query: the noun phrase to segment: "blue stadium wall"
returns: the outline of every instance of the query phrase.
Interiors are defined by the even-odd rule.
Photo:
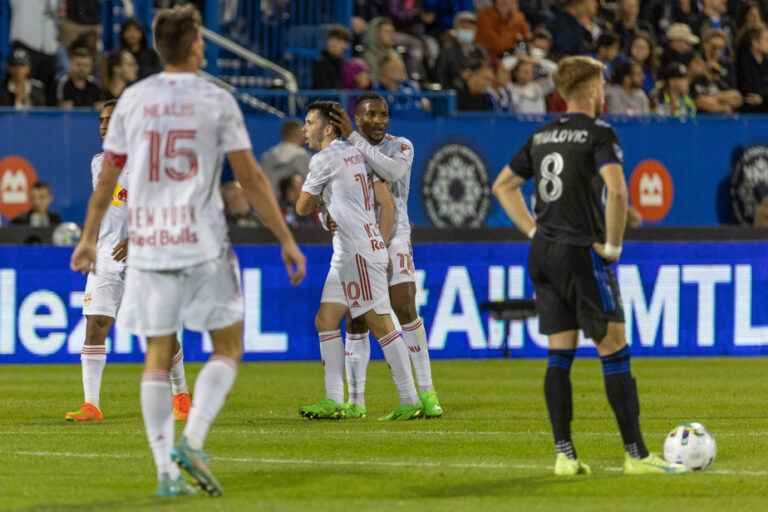
[[[627,331],[636,356],[693,356],[768,355],[768,242],[686,243],[628,242],[618,273],[627,321]],[[425,323],[433,358],[474,358],[501,357],[503,344],[507,342],[512,357],[544,357],[546,341],[538,332],[538,319],[512,323],[505,334],[503,324],[478,311],[483,301],[532,296],[532,287],[526,275],[527,243],[441,244],[417,244],[414,255],[418,272],[418,306]],[[27,363],[78,362],[85,325],[82,315],[84,277],[67,270],[71,249],[40,246],[0,246],[0,363]],[[331,254],[330,246],[308,246],[309,276],[299,289],[289,287],[276,246],[237,246],[242,272],[246,307],[245,348],[246,360],[317,360],[319,356],[313,321]],[[142,360],[143,341],[118,330],[109,338],[110,362],[133,362]],[[211,342],[195,333],[183,333],[187,360],[205,359]],[[587,340],[582,340],[584,355],[595,355]]]
[[[666,169],[670,182],[646,182],[645,187],[663,186],[665,207],[657,222],[660,226],[715,226],[726,217],[729,209],[727,179],[744,149],[768,143],[768,118],[700,118],[686,122],[667,119],[613,120],[624,149],[627,178],[630,182],[638,169],[650,161]],[[509,225],[507,220],[496,203],[487,198],[487,185],[522,145],[533,128],[541,123],[541,119],[473,117],[394,120],[391,132],[411,138],[416,148],[410,208],[414,224],[430,226],[434,217],[428,215],[427,204],[435,211],[448,204],[451,215],[460,215],[455,221],[461,223],[461,207],[470,212],[488,211],[483,223],[490,226]],[[51,183],[56,196],[54,206],[69,220],[82,221],[90,187],[90,158],[100,150],[96,114],[84,112],[46,112],[24,113],[1,111],[0,116],[0,181],[4,192],[11,167],[6,165],[9,156],[20,156],[29,161],[39,177]],[[279,120],[249,115],[247,121],[257,155],[276,143],[279,136]],[[441,181],[452,176],[468,180],[474,187],[457,192],[462,199],[456,202],[449,187],[440,189]],[[451,173],[451,158],[457,155],[462,158],[460,168]],[[768,174],[757,165],[757,179],[768,182]],[[761,157],[768,168],[767,149]],[[425,190],[431,199],[426,202],[423,197]]]

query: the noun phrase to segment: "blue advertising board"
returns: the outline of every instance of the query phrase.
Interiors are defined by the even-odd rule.
[[[768,355],[768,242],[713,243],[660,243],[628,242],[618,272],[626,313],[628,337],[635,355],[650,356]],[[511,357],[543,357],[546,353],[546,339],[539,334],[537,318],[511,323],[505,334],[503,323],[491,319],[478,308],[483,301],[532,296],[531,284],[526,275],[527,243],[493,243],[459,244],[444,243],[415,245],[415,260],[418,271],[418,308],[426,326],[432,358],[480,358],[501,357],[503,344],[508,342]],[[0,247],[0,363],[77,363],[86,325],[82,317],[84,277],[67,270],[71,249],[40,246]],[[331,254],[330,246],[305,246],[309,263],[307,280],[298,289],[289,286],[276,246],[237,246],[241,266],[245,307],[245,360],[317,360],[320,354],[313,322]],[[109,338],[109,360],[116,362],[141,361],[144,341],[118,329]],[[203,360],[211,349],[209,338],[185,331],[183,338],[187,360]],[[584,354],[595,354],[588,340],[581,340]]]
[[[728,187],[721,187],[735,165],[741,165],[746,169],[747,184],[753,180],[768,182],[768,175],[762,170],[768,167],[768,117],[706,117],[687,121],[658,118],[610,120],[619,135],[625,157],[625,170],[635,204],[649,223],[664,226],[707,226],[720,224],[724,217],[718,214],[718,203],[730,209]],[[500,170],[521,147],[533,129],[544,122],[544,118],[524,119],[509,117],[463,116],[452,118],[393,119],[391,132],[413,140],[415,151],[409,206],[412,222],[417,225],[474,225],[466,219],[477,218],[478,225],[503,226],[510,224],[499,205],[489,197],[489,186]],[[30,173],[51,184],[55,196],[54,207],[68,220],[82,222],[90,190],[90,159],[100,148],[96,113],[86,112],[20,112],[0,110],[0,212],[17,214],[14,204],[26,203]],[[248,115],[246,119],[257,157],[278,142],[281,120]],[[749,148],[756,149],[740,164],[740,155]],[[746,187],[742,197],[749,203],[751,187]]]

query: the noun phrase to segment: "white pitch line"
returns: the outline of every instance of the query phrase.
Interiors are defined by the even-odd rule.
[[[215,457],[215,461],[251,464],[280,465],[306,465],[339,466],[389,467],[406,468],[464,469],[513,470],[532,470],[551,471],[553,466],[528,464],[504,463],[449,463],[425,461],[394,461],[368,460],[328,460],[257,458],[242,457]],[[21,456],[77,458],[94,459],[100,458],[123,459],[140,459],[144,457],[127,454],[96,454],[65,452],[31,451],[0,451],[0,454]],[[761,477],[768,476],[768,471],[762,470],[745,470],[711,469],[702,473],[727,476],[748,476]],[[607,467],[603,470],[614,473],[620,473],[623,469],[619,467]]]

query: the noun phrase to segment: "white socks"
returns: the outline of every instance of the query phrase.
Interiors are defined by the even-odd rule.
[[[174,395],[182,393],[188,393],[188,387],[186,381],[184,367],[183,350],[180,344],[178,352],[174,356],[170,373],[170,381],[172,389],[172,394]]]
[[[84,392],[84,401],[92,404],[100,409],[100,389],[103,373],[106,363],[106,349],[105,345],[83,345],[81,352],[82,379]]]
[[[415,405],[419,402],[418,396],[415,387],[408,355],[408,351],[399,332],[395,330],[378,340],[391,371],[393,379],[397,389],[401,404]]]
[[[333,331],[319,332],[320,348],[320,352],[324,370],[326,398],[333,400],[340,404],[344,402],[344,369],[345,363],[344,350],[340,330]]]
[[[168,381],[168,373],[160,371],[145,371],[141,383],[141,407],[148,439],[156,463],[158,477],[165,473],[175,480],[179,475],[179,469],[171,460],[171,453],[174,443],[174,420],[172,412],[171,387]]]
[[[351,403],[361,406],[365,406],[365,390],[367,369],[370,358],[370,343],[369,332],[363,333],[347,333],[345,348],[345,364],[349,396]]]
[[[425,392],[432,391],[433,387],[432,378],[426,333],[422,320],[418,317],[416,320],[408,324],[402,326],[403,332],[403,338],[408,348],[411,362],[412,362],[420,392]]]
[[[237,362],[227,357],[215,355],[204,365],[197,378],[195,385],[195,392],[192,406],[184,432],[190,447],[194,449],[202,449],[205,440],[211,425],[223,406],[227,396],[234,383],[237,370]]]

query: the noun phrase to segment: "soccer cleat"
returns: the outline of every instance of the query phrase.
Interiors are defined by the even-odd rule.
[[[380,421],[403,421],[412,420],[424,417],[424,410],[420,402],[414,405],[406,404],[401,405],[389,414],[381,418]]]
[[[554,470],[554,474],[558,476],[591,475],[591,470],[589,466],[581,462],[577,459],[570,459],[563,453],[558,453],[556,459]]]
[[[221,496],[223,493],[223,489],[208,467],[209,457],[201,450],[192,449],[188,444],[186,437],[183,435],[174,448],[171,453],[171,458],[195,480],[200,488],[212,496]]]
[[[187,392],[173,395],[172,404],[173,402],[173,414],[176,421],[186,421],[192,404],[191,395]]]
[[[301,416],[310,419],[344,419],[345,411],[344,405],[330,399],[324,399],[314,404],[301,407],[299,411]]]
[[[427,419],[434,418],[440,418],[443,414],[443,409],[439,401],[436,391],[433,390],[426,392],[420,394],[420,400],[424,411],[424,415]]]
[[[78,411],[69,412],[65,414],[65,420],[71,422],[99,422],[103,421],[103,414],[98,407],[88,402],[84,402]]]
[[[344,404],[343,405],[343,419],[359,419],[367,417],[367,408],[363,406],[349,402]]]
[[[163,473],[158,482],[156,496],[162,497],[192,496],[197,494],[197,490],[192,486],[187,483],[180,474],[177,479],[171,479],[167,473]]]
[[[624,475],[659,474],[681,474],[689,471],[682,464],[670,463],[655,454],[650,454],[646,457],[642,459],[633,458],[629,454],[625,454],[625,459],[623,469]]]

